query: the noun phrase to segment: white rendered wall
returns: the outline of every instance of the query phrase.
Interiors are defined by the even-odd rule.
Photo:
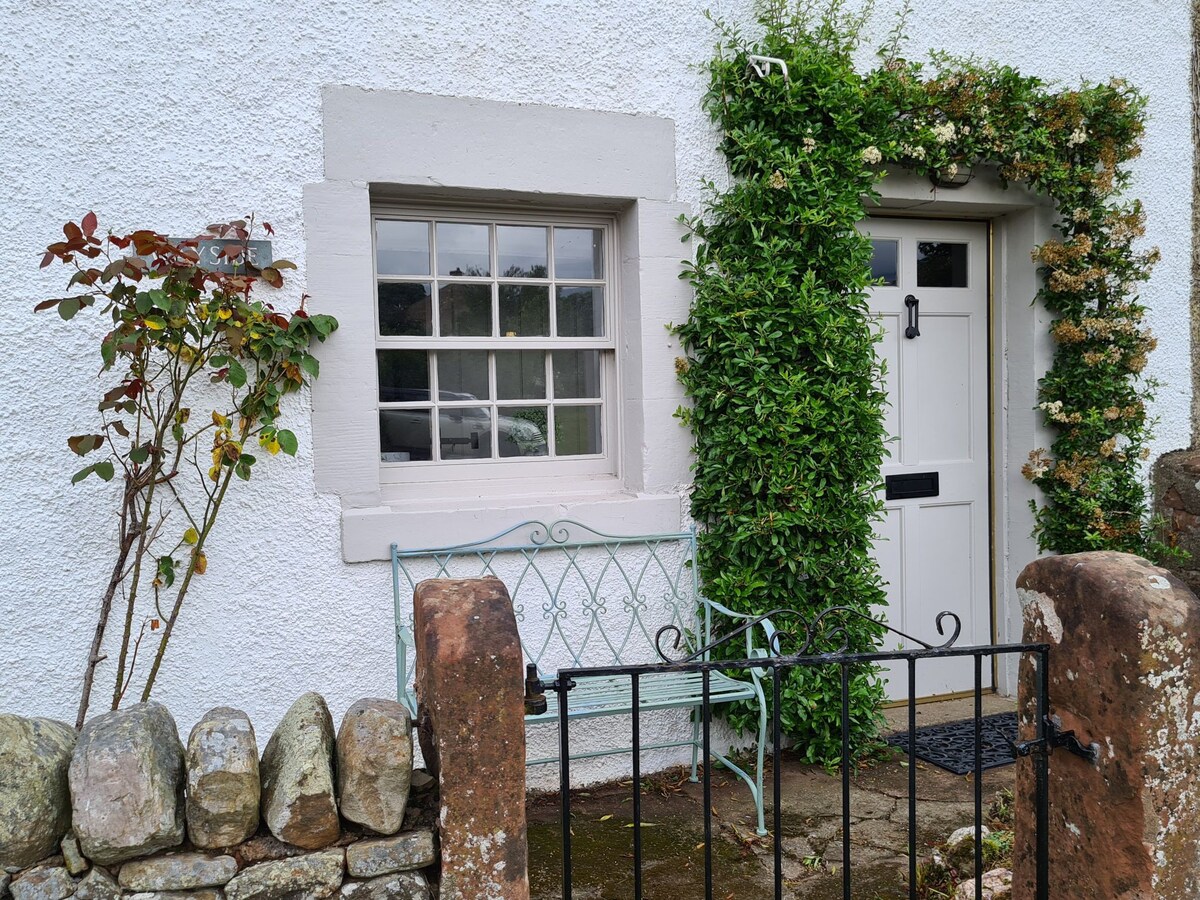
[[[172,234],[194,232],[210,221],[256,212],[276,227],[275,253],[301,264],[289,296],[304,288],[302,188],[322,181],[321,89],[338,84],[662,116],[675,121],[678,200],[697,208],[703,178],[724,179],[713,130],[700,107],[705,78],[695,67],[711,54],[714,35],[701,10],[749,20],[749,0],[538,2],[251,3],[246,0],[133,7],[91,0],[74,3],[0,2],[0,221],[5,228],[0,259],[0,575],[0,710],[73,719],[83,661],[114,546],[113,486],[68,484],[76,465],[64,440],[94,423],[99,324],[93,316],[69,324],[29,311],[36,301],[62,292],[63,271],[35,267],[63,221],[96,209],[103,227],[152,226]],[[338,719],[353,699],[393,691],[390,573],[386,563],[342,563],[339,498],[314,490],[309,399],[302,396],[285,411],[301,441],[298,459],[272,459],[229,504],[204,577],[180,623],[156,696],[172,708],[185,732],[204,710],[219,703],[246,708],[263,739],[302,690],[322,690]],[[1145,294],[1160,343],[1150,371],[1165,383],[1156,410],[1161,419],[1155,454],[1188,443],[1190,390],[1187,316],[1190,182],[1187,15],[1184,3],[1015,0],[986,4],[945,0],[919,4],[910,29],[913,56],[933,47],[996,58],[1063,83],[1123,75],[1151,94],[1151,122],[1133,190],[1147,202],[1151,242],[1162,247],[1164,259]],[[113,672],[105,665],[95,701],[102,709]],[[460,141],[471,141],[471,122],[456,123]],[[881,36],[891,24],[885,11],[875,23]]]

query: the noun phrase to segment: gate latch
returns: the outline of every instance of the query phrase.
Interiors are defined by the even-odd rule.
[[[1063,730],[1059,717],[1047,715],[1044,720],[1045,738],[1039,738],[1034,740],[1011,743],[1014,758],[1026,757],[1036,753],[1047,754],[1060,747],[1094,764],[1098,763],[1100,751],[1099,745],[1095,743],[1085,746],[1076,736],[1074,730]]]

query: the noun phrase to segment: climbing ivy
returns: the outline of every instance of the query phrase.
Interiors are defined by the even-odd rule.
[[[1051,448],[1033,451],[1024,472],[1045,494],[1036,511],[1036,537],[1043,550],[1119,549],[1158,557],[1167,552],[1148,523],[1141,469],[1150,432],[1146,409],[1154,384],[1141,374],[1154,341],[1145,328],[1136,285],[1147,279],[1158,252],[1137,247],[1145,222],[1140,204],[1119,199],[1144,126],[1145,100],[1120,80],[1061,91],[1009,67],[937,54],[926,64],[903,59],[903,15],[873,70],[860,72],[853,62],[871,4],[852,11],[843,0],[770,0],[759,9],[760,37],[752,40],[720,21],[718,51],[710,63],[706,107],[719,127],[730,178],[727,188],[711,184],[703,215],[686,220],[697,246],[686,275],[696,292],[690,319],[678,329],[688,355],[677,368],[692,404],[678,413],[696,438],[692,514],[702,525],[700,567],[708,591],[739,612],[761,614],[785,606],[807,620],[833,604],[867,615],[884,605],[883,587],[871,552],[874,526],[881,512],[879,471],[886,452],[882,366],[874,349],[881,333],[868,311],[871,245],[856,228],[888,167],[908,169],[942,182],[962,178],[967,170],[993,166],[1003,183],[1018,182],[1053,199],[1062,214],[1057,237],[1032,251],[1045,281],[1036,299],[1054,313],[1055,358],[1040,387],[1041,412],[1057,436]],[[784,730],[813,761],[836,762],[841,754],[841,684],[838,670],[795,668],[787,672],[781,713]],[[872,744],[882,692],[877,673],[864,667],[851,676],[851,738],[860,750]],[[882,629],[858,616],[844,616],[832,643],[861,651],[875,646]],[[761,75],[750,66],[751,54],[786,61]],[[782,628],[803,629],[784,613]],[[743,725],[745,710],[733,710],[733,723]]]

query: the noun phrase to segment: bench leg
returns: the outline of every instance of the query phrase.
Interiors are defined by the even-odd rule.
[[[698,707],[693,712],[692,760],[690,781],[694,783],[698,782],[698,759],[700,748],[699,730],[700,732],[702,710]]]
[[[756,781],[757,789],[755,795],[758,821],[757,834],[762,836],[768,833],[765,827],[763,779],[764,754],[767,735],[767,704],[760,688],[759,692],[760,722],[756,753],[757,757]],[[773,802],[778,803],[780,798],[776,797]]]

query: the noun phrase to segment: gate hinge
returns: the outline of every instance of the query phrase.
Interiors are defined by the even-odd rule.
[[[1011,744],[1014,758],[1026,757],[1035,753],[1048,754],[1060,747],[1094,764],[1099,760],[1100,749],[1098,744],[1084,745],[1076,736],[1074,730],[1063,730],[1061,721],[1058,717],[1047,715],[1044,721],[1045,737]]]
[[[545,694],[546,690],[561,691],[569,691],[576,686],[575,681],[560,678],[548,683],[541,679],[535,664],[529,663],[526,667],[525,692],[524,701],[527,715],[540,715],[547,712],[548,706]]]

